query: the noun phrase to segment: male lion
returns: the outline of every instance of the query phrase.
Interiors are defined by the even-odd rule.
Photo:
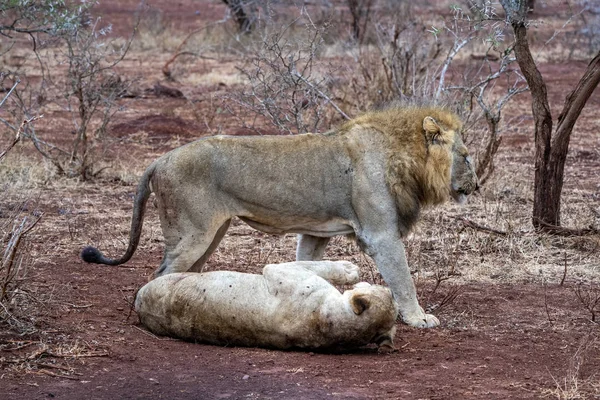
[[[256,346],[283,349],[296,348],[313,349],[358,346],[376,342],[382,352],[392,351],[398,309],[388,288],[361,282],[352,289],[342,293],[332,285],[356,284],[359,279],[358,266],[346,261],[301,261],[264,266],[263,275],[226,271],[215,271],[203,273],[176,273],[162,276],[149,282],[136,294],[135,307],[142,323],[151,331],[157,334],[220,345]]]
[[[289,136],[235,137],[223,136],[207,137],[173,150],[153,162],[141,178],[135,200],[128,250],[120,259],[109,259],[94,247],[83,248],[82,257],[87,262],[115,265],[124,263],[131,258],[139,242],[145,206],[151,192],[155,193],[165,244],[164,258],[154,276],[183,271],[200,272],[204,263],[220,242],[228,228],[232,217],[237,216],[254,228],[273,234],[299,233],[296,260],[320,260],[330,237],[354,233],[360,248],[373,258],[382,276],[394,293],[404,322],[415,327],[433,327],[439,324],[437,318],[424,312],[419,305],[401,239],[406,236],[417,220],[421,207],[441,203],[451,197],[460,202],[477,188],[477,178],[469,155],[460,135],[461,122],[455,114],[440,108],[412,107],[372,112],[355,119],[328,133]]]

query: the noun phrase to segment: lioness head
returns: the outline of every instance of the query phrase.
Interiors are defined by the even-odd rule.
[[[423,121],[423,126],[428,144],[429,159],[428,164],[437,166],[434,172],[432,168],[430,179],[439,179],[440,175],[439,166],[445,165],[449,166],[450,182],[449,190],[453,199],[461,204],[465,202],[467,196],[475,191],[478,187],[478,180],[472,160],[465,145],[462,140],[460,132],[460,126],[444,127],[431,116],[426,116]]]
[[[352,289],[345,292],[344,293],[354,314],[358,316],[365,315],[369,315],[368,318],[381,319],[383,323],[389,316],[394,322],[399,308],[393,298],[391,291],[386,287],[375,285],[371,285],[361,282]]]

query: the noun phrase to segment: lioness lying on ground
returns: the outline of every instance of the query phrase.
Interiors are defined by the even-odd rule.
[[[294,348],[317,349],[356,346],[377,343],[381,352],[393,351],[393,340],[398,309],[388,288],[363,282],[342,294],[332,284],[356,284],[359,278],[357,265],[344,261],[304,261],[264,266],[262,275],[225,271],[216,271],[204,273],[174,273],[154,279],[140,289],[135,299],[135,309],[144,325],[156,334],[221,345],[256,346],[283,349]]]

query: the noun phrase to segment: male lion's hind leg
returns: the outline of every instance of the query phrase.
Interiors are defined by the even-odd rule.
[[[231,223],[231,219],[229,219],[221,226],[215,235],[213,240],[205,252],[192,266],[189,270],[191,272],[202,272],[203,267],[206,262],[215,250],[223,238],[227,231]]]
[[[175,235],[165,232],[165,237],[179,237],[175,245],[166,244],[164,256],[160,266],[155,272],[154,277],[158,277],[164,275],[177,272],[200,272],[205,262],[214,251],[224,236],[229,226],[231,219],[224,221],[226,222],[211,224],[210,229],[192,229],[188,226],[185,232],[175,232]]]
[[[321,260],[325,251],[327,245],[330,239],[329,237],[318,237],[306,234],[298,234],[298,241],[296,253],[296,261],[314,261]]]

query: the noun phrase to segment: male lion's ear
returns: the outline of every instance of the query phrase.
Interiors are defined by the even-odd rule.
[[[436,122],[434,118],[428,116],[423,119],[423,128],[425,132],[428,143],[438,144],[441,140],[441,129],[437,122]]]
[[[350,300],[350,304],[354,313],[358,315],[362,314],[365,310],[369,308],[370,304],[368,297],[363,294],[355,294],[351,296]]]

